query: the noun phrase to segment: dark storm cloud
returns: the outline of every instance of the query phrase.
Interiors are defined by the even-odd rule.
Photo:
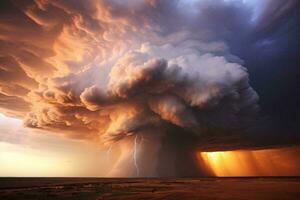
[[[299,78],[300,72],[299,68],[300,62],[299,57],[300,43],[299,39],[300,25],[300,5],[298,0],[282,1],[278,1],[267,1],[264,5],[261,13],[257,18],[248,33],[244,37],[231,45],[233,53],[237,55],[245,61],[245,65],[248,69],[252,78],[250,82],[260,96],[260,105],[266,118],[263,123],[259,123],[261,130],[256,128],[254,132],[260,132],[259,135],[263,135],[263,138],[269,138],[267,144],[280,143],[284,144],[299,143],[300,140],[298,135],[300,118],[299,116],[300,108],[298,104],[300,95],[299,90],[300,85]],[[255,143],[261,143],[259,140]]]

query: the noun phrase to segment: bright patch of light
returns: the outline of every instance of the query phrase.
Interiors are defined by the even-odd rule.
[[[73,172],[71,167],[66,161],[62,159],[57,156],[51,155],[51,153],[42,151],[34,150],[29,148],[21,147],[18,145],[11,144],[0,142],[0,172],[1,170],[0,176],[66,176]]]
[[[207,167],[213,172],[215,176],[221,177],[228,176],[295,176],[300,175],[300,165],[298,156],[300,151],[300,147],[287,147],[285,148],[270,149],[260,150],[244,150],[228,151],[206,152],[201,152],[199,156],[199,160],[204,162]]]
[[[23,123],[22,120],[6,116],[0,113],[0,177],[8,177],[12,176],[15,177],[24,176],[28,177],[45,176],[55,177],[60,176],[104,176],[110,168],[104,157],[98,156],[105,153],[104,151],[89,143],[89,144],[83,142],[60,137],[50,132],[40,131],[33,129],[23,127]],[[114,159],[114,152],[112,152],[112,162]],[[95,159],[96,156],[99,159]]]
[[[22,120],[10,117],[8,117],[0,113],[0,126],[7,125],[13,125],[20,126],[22,124]]]

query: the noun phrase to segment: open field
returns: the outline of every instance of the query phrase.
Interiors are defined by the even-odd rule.
[[[270,199],[300,199],[300,178],[294,177],[289,178],[225,178],[171,179],[164,178],[160,179],[153,178],[141,178],[137,179],[121,178],[108,179],[102,178],[0,178],[0,199],[6,200],[15,199],[63,199],[106,200],[115,199],[113,200],[150,199],[178,200],[185,199],[195,200],[202,199]]]

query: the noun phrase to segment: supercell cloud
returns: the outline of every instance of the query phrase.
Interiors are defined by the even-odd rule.
[[[259,96],[249,83],[249,74],[242,56],[248,47],[251,52],[258,41],[252,41],[250,33],[264,37],[278,24],[280,19],[288,18],[288,12],[296,5],[295,1],[289,1],[282,6],[281,1],[267,1],[258,9],[260,4],[253,5],[243,1],[208,1],[138,0],[61,1],[37,0],[33,1],[7,1],[1,3],[0,26],[0,112],[23,119],[25,126],[62,133],[69,137],[96,141],[107,147],[116,146],[122,151],[110,174],[111,176],[169,176],[204,175],[203,170],[196,169],[191,153],[198,149],[206,150],[213,149],[221,150],[261,146],[251,140],[251,131],[262,118],[258,102]],[[263,40],[262,45],[267,45],[269,40]],[[182,163],[185,157],[188,161]],[[248,41],[246,45],[242,41]]]

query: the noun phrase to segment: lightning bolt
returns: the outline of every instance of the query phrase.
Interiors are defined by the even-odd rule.
[[[138,143],[137,145],[138,141],[138,135],[136,135],[134,141],[134,146],[133,157],[134,163],[136,170],[136,175],[139,176],[139,168],[137,162],[137,157]]]

